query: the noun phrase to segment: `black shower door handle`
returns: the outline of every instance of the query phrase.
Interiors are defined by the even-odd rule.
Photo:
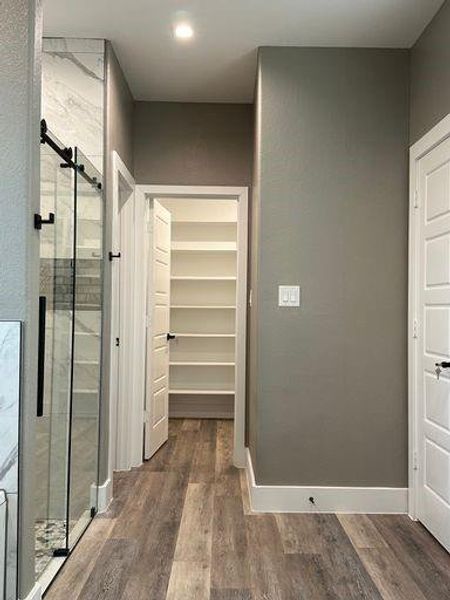
[[[37,392],[37,417],[43,416],[44,408],[44,390],[45,368],[45,346],[46,324],[46,296],[39,296],[39,314],[38,337],[38,369]]]

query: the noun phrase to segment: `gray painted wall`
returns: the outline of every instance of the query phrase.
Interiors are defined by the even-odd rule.
[[[132,174],[134,166],[133,145],[132,140],[134,101],[117,58],[110,42],[106,42],[105,57],[106,82],[105,91],[106,97],[105,124],[105,186],[106,204],[104,241],[106,254],[111,248],[112,232],[112,217],[110,209],[112,202],[112,152],[116,151]],[[105,260],[104,281],[105,294],[103,316],[103,345],[102,368],[102,393],[99,479],[103,483],[108,477],[109,410],[110,347],[111,301],[111,264]]]
[[[410,139],[413,144],[450,112],[450,1],[447,0],[412,49],[411,54],[411,98],[410,121]]]
[[[137,183],[169,185],[228,185],[243,186],[250,185],[252,180],[253,124],[253,107],[249,104],[228,104],[149,102],[137,102],[135,109],[134,137],[135,173]]]
[[[39,283],[39,236],[33,226],[33,214],[39,211],[39,179],[41,67],[40,54],[42,31],[42,18],[40,2],[35,0],[3,0],[1,4],[0,38],[0,134],[2,141],[0,145],[0,209],[2,216],[0,232],[0,318],[24,321],[24,354],[23,358],[19,505],[20,509],[20,546],[21,550],[19,587],[20,597],[25,597],[34,584],[34,510],[33,502],[34,470],[33,466],[35,434],[37,354],[37,326]],[[24,488],[28,493],[20,493]]]
[[[256,135],[256,207],[259,211],[258,234],[260,241],[257,274],[253,281],[256,308],[251,335],[256,366],[252,371],[251,411],[257,418],[251,425],[250,438],[258,483],[343,486],[405,486],[407,482],[407,389],[406,362],[408,175],[408,51],[396,50],[279,48],[262,48],[259,55],[259,78],[257,104],[258,128]],[[301,284],[303,306],[299,309],[277,308],[277,285],[282,284]]]

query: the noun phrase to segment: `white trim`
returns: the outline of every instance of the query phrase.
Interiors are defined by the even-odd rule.
[[[235,374],[234,443],[233,461],[236,467],[245,467],[245,430],[246,364],[247,344],[246,340],[247,320],[247,288],[248,234],[248,189],[243,187],[238,197],[237,261],[237,283],[236,294],[237,300],[236,321],[235,356]]]
[[[246,333],[247,311],[247,272],[248,238],[248,187],[212,186],[188,186],[144,185],[136,185],[136,198],[140,205],[142,200],[151,197],[157,198],[170,197],[188,197],[227,198],[237,200],[238,204],[238,245],[237,258],[238,262],[237,281],[236,342],[236,376],[234,422],[234,445],[233,460],[236,467],[245,467],[245,420],[246,368]],[[140,248],[136,250],[138,256],[147,257],[142,240]],[[140,221],[136,221],[136,231],[141,222],[141,230],[145,229],[145,218]],[[146,261],[140,261],[141,267],[147,269]]]
[[[253,512],[290,513],[351,513],[374,514],[380,513],[403,514],[407,512],[407,488],[351,487],[322,487],[271,485],[260,485],[256,484],[250,452],[247,447],[246,452],[246,471],[251,508]],[[310,496],[314,498],[314,505],[309,500]]]
[[[410,156],[416,161],[429,152],[447,138],[450,137],[450,113],[445,117],[435,126],[414,144],[410,149]]]
[[[418,496],[419,488],[417,462],[419,446],[418,434],[417,399],[416,381],[417,377],[417,340],[414,335],[416,327],[420,327],[418,297],[418,271],[419,249],[419,211],[414,208],[417,202],[417,188],[419,172],[417,165],[421,158],[450,137],[450,113],[410,148],[410,180],[409,203],[409,271],[408,312],[408,420],[409,434],[408,471],[409,475],[408,500],[408,513],[412,519],[417,519]]]
[[[102,485],[96,486],[97,496],[97,508],[99,513],[102,513],[106,511],[112,499],[112,479],[108,478]]]
[[[25,600],[41,600],[42,596],[42,589],[40,584],[39,583],[35,583],[32,589],[24,599]]]
[[[42,573],[39,577],[37,583],[39,586],[39,594],[41,594],[37,596],[38,599],[42,597],[50,586],[66,561],[68,557],[52,557]]]
[[[138,266],[136,259],[136,220],[140,217],[135,197],[135,181],[117,152],[112,151],[112,247],[108,249],[116,253],[122,250],[121,266],[120,301],[116,298],[117,274],[116,263],[112,262],[111,292],[112,308],[111,312],[110,363],[110,420],[109,479],[112,480],[113,470],[127,470],[142,464],[142,447],[143,441],[141,396],[140,392],[142,377],[140,371],[139,348],[136,342],[137,328],[137,309],[139,300],[133,290],[139,285]],[[120,220],[119,203],[121,186],[126,186],[129,195],[127,200],[128,206],[127,217],[124,221],[125,229],[120,233]],[[118,358],[115,343],[119,324],[121,328],[119,335],[122,347],[128,350],[121,355],[120,364],[115,364]],[[118,322],[117,303],[126,305],[121,312],[126,315],[128,319]],[[121,239],[126,241],[128,253],[124,257]],[[120,390],[117,390],[117,374],[119,370]],[[121,398],[126,398],[127,402],[121,402]]]

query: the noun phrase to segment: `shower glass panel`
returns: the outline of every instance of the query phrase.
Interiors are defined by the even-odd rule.
[[[40,577],[54,556],[66,556],[84,531],[97,510],[102,298],[103,238],[103,198],[99,174],[88,160],[75,147],[73,157],[54,150],[64,147],[46,130],[41,147],[41,200],[40,215],[43,220],[40,233],[39,363],[37,410],[37,443],[36,450],[37,472],[35,540],[36,560],[35,565],[36,577]]]
[[[43,401],[37,409],[36,470],[36,520],[35,524],[36,550],[35,570],[37,575],[41,574],[53,556],[54,550],[66,547],[67,525],[67,494],[69,431],[71,392],[73,301],[74,194],[74,171],[69,168],[61,168],[61,159],[48,145],[41,145],[41,214],[44,219],[54,213],[54,224],[43,225],[40,234],[40,341],[45,338],[45,353],[39,358],[44,361],[43,370],[44,377],[40,377],[43,388]]]
[[[76,208],[75,227],[76,231],[75,292],[73,395],[72,399],[70,476],[69,487],[69,506],[70,546],[75,543],[97,508],[98,450],[100,395],[101,328],[102,306],[102,259],[103,213],[102,194],[99,188],[77,173],[76,184]],[[75,162],[100,183],[100,175],[81,151],[75,149]]]

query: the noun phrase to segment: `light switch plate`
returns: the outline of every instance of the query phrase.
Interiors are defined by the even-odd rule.
[[[280,285],[278,289],[279,290],[278,299],[278,305],[281,307],[300,307],[300,286],[296,286]]]

